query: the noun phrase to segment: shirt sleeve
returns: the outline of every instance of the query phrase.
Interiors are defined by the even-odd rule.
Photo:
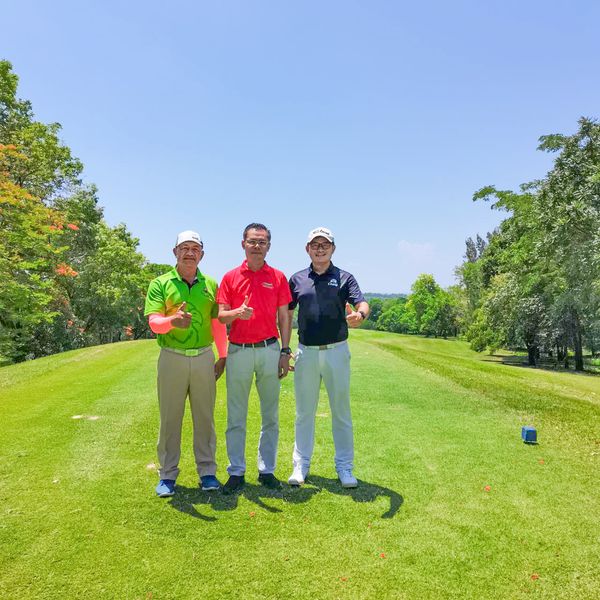
[[[283,273],[279,273],[278,298],[277,306],[282,306],[289,305],[292,299],[289,283],[288,283],[287,279]]]
[[[213,305],[211,309],[211,318],[215,320],[218,316],[218,300],[217,302],[219,288],[215,281],[214,283],[214,294],[213,296],[215,300]]]
[[[227,304],[231,307],[231,302],[230,298],[229,287],[228,279],[226,274],[223,278],[220,285],[218,288],[216,297],[217,299],[217,304]]]
[[[164,315],[166,311],[165,300],[162,286],[159,280],[157,278],[151,282],[146,296],[144,313],[145,317],[151,314],[159,314]]]
[[[361,302],[366,301],[359,286],[353,275],[349,274],[347,283],[348,287],[348,300],[353,306]]]
[[[298,293],[292,277],[289,281],[289,286],[291,298],[291,300],[288,305],[289,310],[294,310],[298,303]]]
[[[153,333],[158,334],[165,334],[174,329],[174,327],[171,322],[171,318],[154,313],[149,316],[149,326]]]

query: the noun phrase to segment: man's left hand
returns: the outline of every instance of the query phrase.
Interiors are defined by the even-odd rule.
[[[288,354],[281,354],[280,356],[278,368],[278,375],[279,379],[286,377],[290,369],[289,363],[291,356]]]
[[[350,328],[355,328],[359,327],[364,320],[360,312],[356,311],[350,311],[346,316],[347,323]]]
[[[226,358],[220,358],[215,362],[214,366],[215,380],[218,380],[224,372],[226,363]]]

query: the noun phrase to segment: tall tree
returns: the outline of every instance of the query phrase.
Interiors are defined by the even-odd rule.
[[[38,324],[52,320],[55,313],[48,309],[56,293],[56,271],[59,267],[61,252],[57,238],[61,238],[61,231],[53,225],[57,213],[10,179],[10,168],[14,165],[27,160],[14,146],[0,144],[0,355],[9,360],[18,360],[27,356],[33,328]]]
[[[594,331],[600,315],[600,124],[588,119],[580,119],[578,131],[573,136],[553,135],[541,137],[540,149],[558,153],[554,165],[545,178],[523,185],[520,192],[501,191],[491,186],[479,190],[474,196],[474,200],[491,200],[493,208],[505,210],[510,214],[482,249],[475,264],[481,267],[480,271],[472,267],[473,261],[468,259],[458,271],[468,292],[473,292],[476,283],[481,285],[478,304],[469,334],[475,345],[503,343],[526,346],[531,364],[541,348],[568,357],[567,347],[573,348],[575,355],[575,369],[583,370],[583,345],[587,331]],[[506,305],[495,301],[504,297]]]

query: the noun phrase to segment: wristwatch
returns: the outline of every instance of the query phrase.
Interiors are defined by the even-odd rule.
[[[289,347],[282,347],[280,351],[281,354],[287,355],[291,355],[292,353],[291,348]]]

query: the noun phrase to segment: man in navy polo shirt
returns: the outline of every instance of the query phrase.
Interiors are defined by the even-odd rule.
[[[295,366],[295,386],[296,406],[295,443],[293,455],[293,472],[287,481],[291,485],[302,486],[308,474],[314,445],[315,420],[319,397],[320,384],[323,379],[328,394],[332,416],[332,427],[335,449],[335,467],[342,486],[346,488],[354,488],[358,483],[352,472],[354,453],[349,387],[350,379],[350,354],[347,341],[349,327],[357,327],[368,317],[369,307],[353,275],[333,265],[331,259],[335,249],[334,236],[328,228],[321,227],[311,230],[308,236],[306,250],[311,259],[311,266],[294,274],[289,281],[292,300],[289,305],[290,317],[299,305],[298,318],[299,342]]]

